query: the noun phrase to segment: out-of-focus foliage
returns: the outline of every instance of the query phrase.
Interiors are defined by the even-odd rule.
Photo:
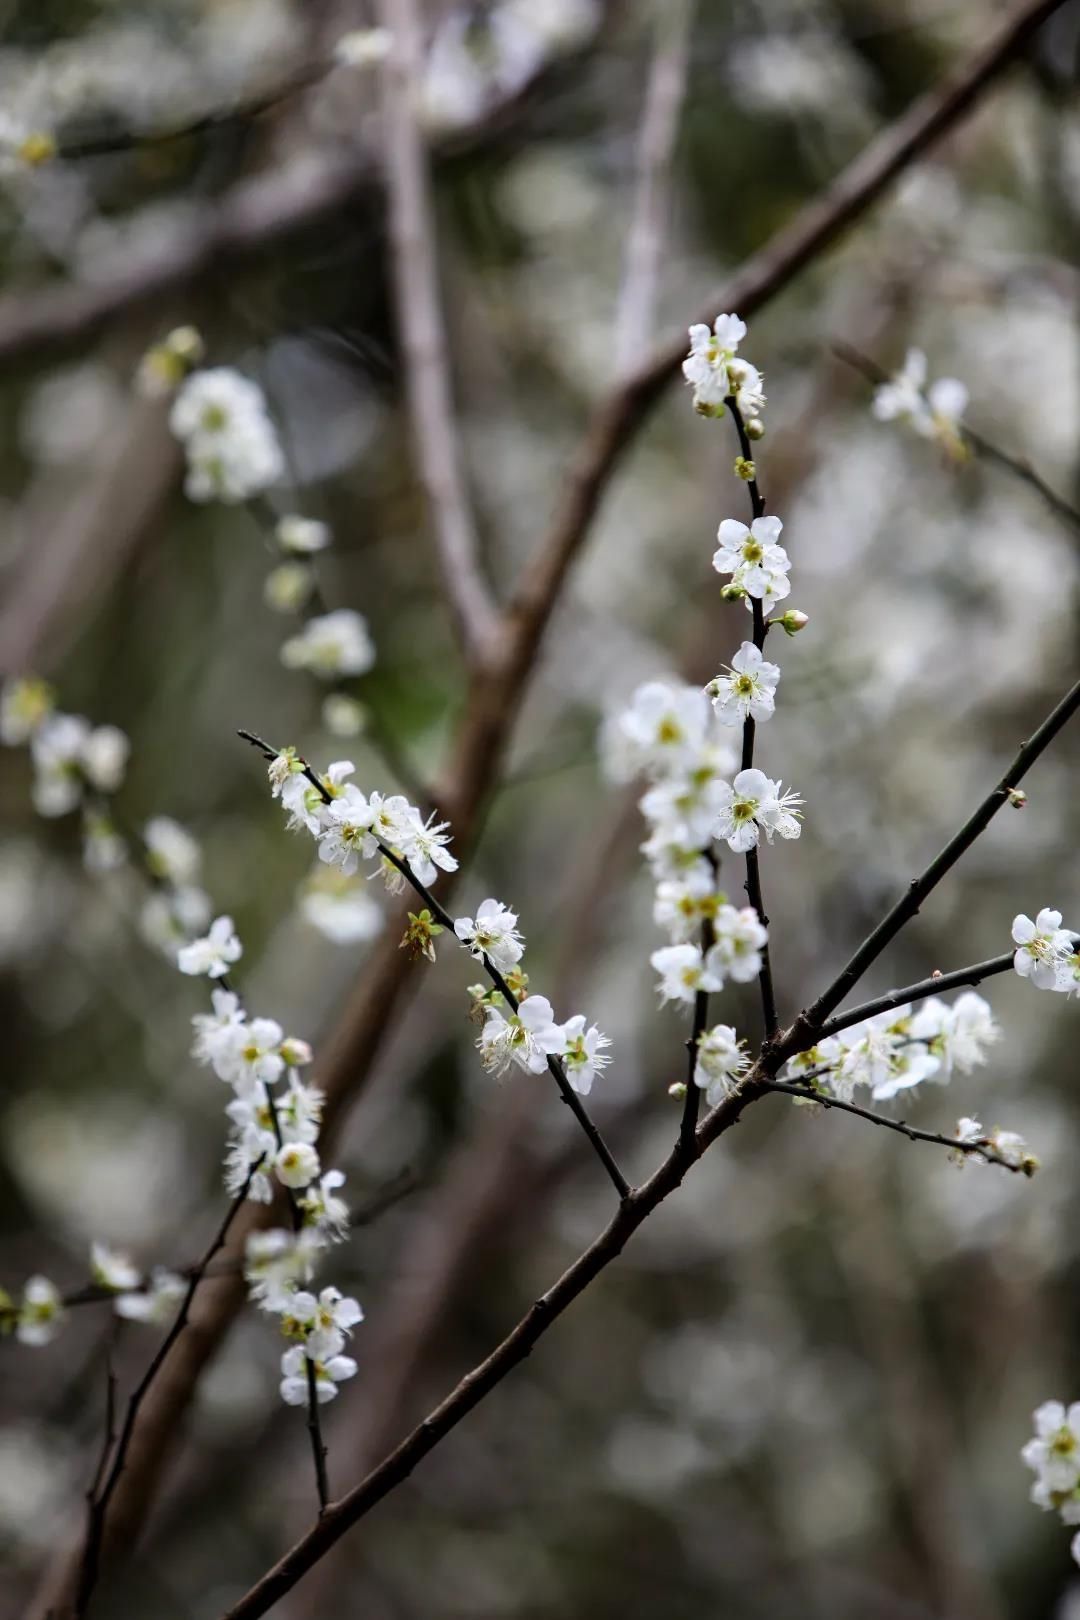
[[[701,1166],[536,1353],[281,1611],[406,1619],[858,1616],[1077,1620],[1080,1590],[1059,1525],[1031,1509],[1018,1452],[1039,1399],[1080,1395],[1075,1008],[1008,977],[991,986],[1005,1035],[986,1070],[915,1100],[918,1124],[948,1131],[961,1113],[1022,1129],[1044,1161],[1035,1182],[968,1167],[855,1122],[766,1101]],[[781,649],[785,681],[762,761],[808,799],[802,841],[768,851],[764,871],[781,1011],[794,1013],[956,826],[1075,671],[1079,538],[998,468],[944,462],[930,444],[870,418],[866,386],[830,354],[845,339],[893,366],[912,342],[971,388],[971,423],[1077,497],[1080,149],[1074,5],[987,103],[752,324],[770,403],[758,464],[811,626]],[[389,300],[383,205],[372,193],[280,247],[144,302],[70,350],[22,360],[0,383],[4,631],[41,619],[33,660],[70,708],[130,733],[126,816],[176,815],[205,843],[207,887],[244,934],[248,1001],[316,1044],[364,967],[363,948],[333,946],[297,917],[310,847],[285,836],[241,724],[323,760],[353,751],[364,786],[394,786],[367,740],[345,749],[322,729],[316,686],[279,663],[284,621],[263,606],[268,544],[248,511],[187,504],[161,410],[131,393],[138,356],[181,319],[201,327],[212,363],[237,363],[261,381],[283,428],[297,488],[279,501],[333,526],[327,595],[366,614],[379,650],[362,699],[420,775],[433,773],[464,696],[407,439]],[[521,915],[534,983],[610,1032],[615,1059],[594,1090],[595,1114],[640,1180],[670,1143],[686,1032],[677,1012],[654,1009],[650,891],[594,757],[599,721],[640,680],[668,670],[708,679],[745,635],[744,609],[722,604],[709,563],[718,519],[743,514],[726,425],[700,421],[674,390],[619,473],[557,613],[458,909],[497,893]],[[7,1286],[36,1270],[76,1286],[90,1233],[170,1264],[194,1256],[220,1203],[221,1087],[187,1056],[198,992],[139,941],[126,884],[84,874],[72,826],[34,818],[24,754],[1,760],[0,957],[4,1042],[0,1207]],[[607,389],[652,18],[631,4],[487,142],[439,171],[436,207],[458,403],[487,560],[503,592],[542,531],[587,406]],[[700,4],[673,167],[656,333],[684,324],[716,284],[990,25],[984,0]],[[341,1159],[358,1189],[414,1164],[431,1183],[529,1087],[521,1150],[549,1163],[483,1232],[412,1382],[395,1434],[489,1349],[606,1218],[611,1193],[540,1076],[485,1077],[465,1017],[463,965],[447,945],[352,1117]],[[180,124],[281,81],[366,17],[347,6],[260,0],[8,1],[0,66],[3,106],[72,140]],[[372,139],[373,80],[339,71],[249,123],[3,177],[0,253],[10,296],[119,276],[148,243],[158,253],[239,178]],[[274,1336],[244,1319],[202,1384],[183,1455],[153,1523],[102,1612],[212,1620],[311,1515],[303,1425],[278,1403]],[[11,1564],[0,1613],[20,1614],[35,1571],[76,1518],[99,1432],[105,1319],[85,1310],[48,1352],[3,1345],[0,1538]],[[1025,810],[1006,810],[875,970],[870,992],[1008,949],[1011,916],[1051,903],[1077,915],[1076,735],[1067,734],[1032,776]],[[361,1376],[325,1422],[335,1487],[352,1482],[372,1325],[401,1288],[425,1288],[424,1194],[356,1237],[338,1268],[369,1314],[354,1343]],[[724,1017],[753,1032],[758,1014],[752,985],[727,991]],[[122,1380],[138,1373],[150,1341],[133,1328],[116,1352]]]

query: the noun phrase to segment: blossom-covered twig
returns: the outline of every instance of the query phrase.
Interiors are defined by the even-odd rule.
[[[864,940],[832,982],[798,1017],[779,1043],[786,1057],[808,1047],[823,1027],[823,1023],[907,922],[917,914],[923,902],[986,828],[1003,805],[1009,803],[1019,782],[1080,707],[1080,680],[1074,684],[1018,752],[1002,779],[940,852]]]
[[[820,1092],[808,1086],[771,1080],[763,1083],[767,1091],[792,1096],[830,1109],[834,1108],[905,1136],[912,1141],[947,1147],[952,1153],[981,1156],[985,1161],[1014,1172],[1030,1175],[1029,1160],[1018,1158],[1012,1159],[995,1150],[986,1139],[967,1140],[958,1136],[951,1137],[909,1126],[906,1121],[875,1112],[833,1095]]]
[[[258,1163],[251,1165],[243,1184],[230,1204],[218,1229],[199,1262],[194,1267],[185,1293],[173,1322],[129,1400],[110,1466],[90,1505],[88,1526],[81,1559],[74,1611],[79,1618],[86,1613],[97,1579],[101,1546],[109,1504],[124,1469],[140,1408],[177,1339],[184,1331],[195,1294],[213,1258],[224,1245],[233,1221],[246,1200],[251,1182],[259,1167]]]
[[[546,1066],[556,1082],[563,1100],[571,1109],[622,1200],[630,1194],[631,1188],[587,1110],[567,1078],[563,1062],[559,1056],[549,1053],[546,1057]],[[420,881],[407,861],[373,833],[372,838],[383,859],[396,869],[422,900],[440,927],[456,937],[453,917],[425,884]],[[518,1013],[520,1002],[500,970],[485,949],[479,958],[487,975],[514,1014]],[[238,735],[258,749],[269,762],[279,758],[279,751],[251,731],[239,730]],[[305,761],[300,761],[303,774],[325,805],[333,802],[323,782]]]
[[[1080,511],[1071,505],[1046,482],[1025,457],[1008,452],[977,431],[964,419],[956,424],[962,442],[971,446],[982,458],[1003,468],[1031,488],[1053,514],[1074,530],[1080,529]],[[847,342],[836,342],[832,347],[837,357],[877,387],[888,386],[891,376],[875,361]]]
[[[947,973],[937,973],[904,988],[890,991],[826,1020],[820,1030],[820,1037],[826,1038],[854,1025],[865,1021],[883,1012],[964,986],[974,986],[986,979],[1010,970],[1014,964],[1014,951]]]

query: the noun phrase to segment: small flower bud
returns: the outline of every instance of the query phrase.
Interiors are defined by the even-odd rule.
[[[685,1097],[687,1090],[686,1082],[674,1082],[668,1088],[668,1095],[676,1099]]]
[[[789,609],[781,616],[771,621],[781,627],[788,636],[794,636],[809,623],[809,616],[799,610]]]
[[[528,974],[518,965],[514,965],[505,975],[506,983],[511,992],[520,999],[524,998],[528,993],[529,979]]]
[[[735,601],[744,598],[747,594],[744,588],[733,581],[731,581],[722,588],[720,595],[723,601]]]
[[[267,577],[264,586],[264,599],[267,605],[275,611],[288,614],[298,612],[303,606],[312,590],[313,578],[311,571],[301,563],[283,563],[273,569]]]
[[[698,414],[710,419],[721,419],[725,414],[725,406],[721,404],[710,404],[695,396],[694,401],[694,409]]]
[[[752,482],[756,477],[756,466],[753,461],[738,455],[734,463],[734,471],[737,477],[747,482]]]
[[[1017,788],[1008,788],[1008,799],[1011,806],[1017,809],[1023,809],[1027,803],[1027,794],[1023,789]]]
[[[757,416],[746,421],[745,427],[748,438],[754,441],[759,441],[765,436],[765,424],[763,420]]]

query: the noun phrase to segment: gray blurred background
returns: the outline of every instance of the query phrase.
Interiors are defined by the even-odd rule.
[[[1078,1620],[1080,1584],[1063,1528],[1031,1506],[1019,1452],[1039,1400],[1080,1396],[1077,1012],[1005,975],[988,992],[1005,1032],[987,1068],[910,1104],[915,1123],[950,1133],[959,1114],[1023,1131],[1044,1163],[1034,1182],[978,1168],[850,1120],[767,1101],[716,1148],[522,1367],[280,1607],[293,1617],[748,1620]],[[362,699],[419,776],[432,777],[465,695],[407,439],[382,200],[374,185],[286,240],[142,287],[142,267],[183,253],[217,199],[252,176],[316,174],[372,138],[374,78],[340,70],[256,118],[0,178],[1,332],[74,292],[110,312],[11,348],[0,378],[0,656],[55,682],[63,708],[122,726],[134,743],[124,815],[175,815],[204,842],[206,886],[243,933],[246,998],[317,1047],[364,968],[366,947],[332,945],[297,914],[311,846],[287,836],[237,725],[297,744],[319,762],[351,753],[363,787],[396,786],[375,749],[326,734],[315,685],[278,662],[284,623],[263,605],[266,539],[247,511],[187,504],[163,410],[131,392],[139,355],[179,320],[201,327],[212,363],[238,364],[263,383],[290,445],[302,509],[334,526],[327,592],[366,614],[379,650]],[[911,342],[971,388],[970,422],[1080,502],[1080,114],[1076,94],[1080,12],[1066,5],[1004,82],[841,241],[754,319],[744,350],[766,374],[768,430],[757,464],[793,561],[793,596],[811,627],[779,650],[785,678],[760,761],[807,797],[805,832],[762,859],[782,1016],[794,1014],[981,796],[1076,671],[1077,533],[998,467],[949,464],[932,444],[870,417],[868,385],[831,354],[841,339],[894,368]],[[681,12],[628,0],[593,21],[481,138],[447,142],[435,174],[441,268],[467,468],[487,561],[503,594],[542,530],[584,419],[628,360],[616,338],[643,99],[659,27],[689,28],[685,81],[662,199],[663,249],[651,334],[685,325],[714,286],[998,20],[992,0],[701,0]],[[456,909],[496,893],[522,915],[533,985],[596,1020],[615,1042],[592,1109],[636,1181],[668,1150],[686,1020],[654,1006],[651,899],[631,798],[604,783],[595,758],[599,721],[643,679],[668,670],[708,679],[746,631],[709,566],[717,521],[742,512],[728,425],[702,422],[674,386],[620,469],[558,608]],[[25,752],[0,756],[0,1025],[4,1032],[0,1206],[6,1287],[41,1269],[65,1288],[83,1282],[90,1235],[151,1261],[191,1260],[220,1211],[221,1086],[189,1059],[190,1019],[205,997],[139,939],[130,885],[82,871],[75,823],[34,817]],[[445,946],[355,1105],[337,1153],[356,1201],[410,1166],[421,1186],[335,1255],[334,1276],[364,1301],[357,1379],[324,1414],[333,1486],[341,1491],[490,1348],[608,1218],[611,1192],[543,1077],[484,1075],[464,1013],[468,965]],[[19,109],[39,95],[72,141],[183,124],[279,83],[366,16],[362,6],[280,0],[5,0],[0,99]],[[148,1532],[97,1603],[114,1620],[213,1620],[311,1519],[304,1420],[278,1401],[275,1333],[247,1311],[204,1378]],[[4,1343],[0,1403],[0,1614],[21,1614],[38,1572],[76,1523],[100,1428],[105,1309],[79,1311],[46,1351]],[[1051,904],[1079,916],[1075,729],[1036,768],[1023,813],[1004,812],[874,971],[869,992],[1008,949],[1012,915]],[[131,1325],[116,1352],[123,1380],[137,1377],[155,1337]],[[721,1016],[756,1033],[754,987],[730,987]]]

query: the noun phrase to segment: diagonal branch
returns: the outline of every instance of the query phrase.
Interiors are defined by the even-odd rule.
[[[382,74],[382,100],[384,167],[389,200],[397,320],[405,358],[407,394],[415,455],[427,499],[445,592],[465,654],[472,665],[483,665],[496,631],[497,608],[478,563],[478,544],[464,481],[461,452],[455,428],[446,333],[440,307],[428,161],[416,113],[423,65],[423,42],[416,0],[379,0],[380,19],[392,35],[391,53]]]
[[[828,1015],[835,1009],[900,930],[916,915],[925,899],[987,827],[994,816],[1009,799],[1011,792],[1080,707],[1080,684],[1078,680],[1020,750],[1001,780],[921,875],[913,880],[902,896],[858,948],[836,978],[798,1018],[783,1043],[789,1052],[810,1046],[814,1034],[820,1031]],[[788,1046],[792,1037],[800,1044]]]
[[[990,977],[1006,972],[1013,967],[1014,951],[945,974],[938,973],[901,989],[893,990],[828,1019],[821,1027],[818,1039],[830,1036],[883,1012],[964,986],[975,986]]]

